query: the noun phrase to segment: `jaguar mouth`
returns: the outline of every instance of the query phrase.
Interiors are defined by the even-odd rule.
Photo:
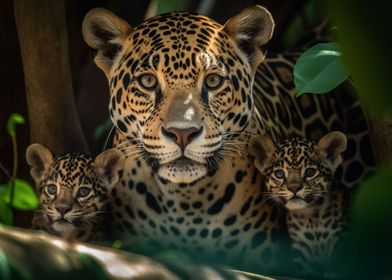
[[[57,232],[63,234],[73,231],[75,228],[75,226],[70,222],[65,219],[60,219],[53,221],[52,224],[51,223],[53,229]]]
[[[296,195],[295,195],[286,201],[285,207],[290,210],[296,210],[306,208],[308,205],[308,203],[302,198]]]
[[[158,176],[166,180],[170,181],[174,183],[191,183],[203,177],[207,174],[207,168],[206,164],[203,164],[182,156],[179,158],[168,163],[163,164],[159,166],[158,172]]]

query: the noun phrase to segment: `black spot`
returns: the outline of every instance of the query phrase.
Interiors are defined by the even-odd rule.
[[[187,235],[190,236],[194,236],[196,234],[196,230],[193,228],[192,228],[188,230]]]
[[[243,215],[247,212],[250,207],[251,203],[253,199],[251,196],[243,205],[241,208],[240,213],[242,215]]]
[[[122,95],[122,88],[119,88],[116,95],[117,103],[120,103]]]
[[[217,238],[222,235],[222,230],[219,228],[217,228],[212,231],[212,236],[213,238]]]
[[[312,234],[309,232],[305,232],[304,235],[306,239],[310,240],[314,240],[314,238],[313,234]]]
[[[192,204],[192,205],[194,209],[200,209],[202,206],[202,202],[198,201],[197,201]]]
[[[208,214],[213,215],[219,213],[222,209],[225,203],[229,203],[232,198],[234,194],[235,190],[235,185],[232,183],[231,183],[227,185],[224,195],[219,199],[210,207],[207,209]]]
[[[253,236],[252,241],[252,247],[253,249],[262,245],[266,239],[267,237],[267,235],[265,231],[260,231]]]
[[[136,188],[136,189],[139,194],[143,194],[146,193],[147,189],[145,184],[141,182],[139,183],[137,183]]]
[[[229,217],[224,220],[224,224],[225,226],[229,226],[235,223],[235,222],[237,218],[237,216],[235,215],[233,215]]]
[[[237,239],[233,240],[232,240],[226,243],[225,246],[227,249],[231,249],[239,244],[239,240]]]
[[[124,89],[127,89],[129,85],[130,81],[130,77],[129,74],[128,74],[124,75],[124,76],[122,80]]]
[[[126,125],[125,125],[123,121],[119,120],[117,122],[117,126],[122,132],[127,133],[128,129]]]
[[[259,228],[262,224],[267,218],[268,215],[266,210],[255,224],[254,226],[254,230],[255,229]]]
[[[175,234],[176,236],[180,235],[180,232],[176,227],[172,226],[171,225],[170,229],[174,235]]]
[[[180,207],[184,210],[188,210],[190,208],[189,204],[185,202],[181,202],[180,205]]]
[[[162,211],[156,199],[151,193],[147,192],[146,195],[146,204],[153,210],[157,213],[160,214]]]
[[[128,182],[128,187],[132,190],[134,186],[134,182],[131,180],[129,181]]]
[[[202,223],[203,219],[200,217],[196,217],[198,218],[194,218],[193,221],[194,224],[198,224]]]
[[[208,229],[204,229],[200,231],[200,237],[205,238],[207,237],[209,232]]]
[[[140,210],[138,210],[138,214],[141,219],[143,219],[143,220],[147,218],[147,216],[144,211]]]
[[[237,183],[240,183],[242,180],[245,174],[240,170],[236,172],[235,179]]]

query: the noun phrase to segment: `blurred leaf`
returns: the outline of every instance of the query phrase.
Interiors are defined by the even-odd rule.
[[[181,0],[160,0],[158,6],[157,11],[157,15],[174,11],[177,11],[181,9],[182,7],[182,5]]]
[[[98,262],[90,256],[86,254],[80,253],[79,252],[79,256],[81,260],[85,267],[95,275],[94,279],[101,280],[110,280],[110,278],[105,272]]]
[[[12,211],[8,205],[2,200],[4,199],[0,199],[0,223],[7,225],[12,225],[13,223],[13,215]],[[2,195],[0,197],[1,198],[4,196]],[[2,278],[0,278],[0,279],[4,279]]]
[[[19,210],[33,210],[39,207],[39,200],[33,188],[29,183],[22,179],[16,178],[15,181],[15,189],[13,201],[13,207]],[[10,205],[11,184],[11,180],[7,184],[4,194],[2,196],[3,201]]]
[[[7,124],[7,131],[11,136],[15,135],[15,128],[17,124],[24,124],[25,122],[25,120],[22,115],[15,113],[13,113],[9,118]]]
[[[318,9],[316,1],[308,1],[303,8],[303,11],[294,17],[293,19],[285,30],[282,36],[282,44],[284,49],[286,49],[294,47],[300,37],[299,38],[298,34],[302,34],[308,30],[305,29],[310,27],[308,26],[316,26],[317,22],[317,9]]]
[[[390,86],[392,58],[390,54],[391,50],[392,27],[392,18],[390,14],[389,1],[376,0],[371,2],[363,0],[333,0],[327,1],[329,8],[329,13],[334,25],[338,26],[336,33],[339,44],[344,54],[343,58],[354,81],[360,97],[363,104],[378,113],[392,112],[392,95],[390,92]]]
[[[104,136],[108,135],[110,131],[110,130],[113,126],[111,119],[110,118],[95,128],[94,135],[94,139],[97,140],[101,139]]]
[[[348,244],[344,248],[343,266],[339,269],[352,277],[349,279],[380,279],[390,272],[392,264],[392,225],[391,221],[392,213],[391,203],[392,191],[392,168],[386,168],[381,170],[361,186],[356,196],[353,204],[350,227],[350,233],[347,239]]]
[[[311,93],[322,94],[330,91],[346,80],[349,76],[349,74],[345,69],[341,59],[341,53],[336,43],[321,43],[323,44],[318,44],[305,51],[298,60],[294,68],[294,81],[297,91],[297,97],[305,93]]]
[[[122,241],[120,240],[115,240],[112,245],[112,248],[116,249],[120,249],[122,246]]]
[[[192,262],[192,258],[188,255],[181,251],[175,250],[165,250],[153,255],[154,259],[160,260],[168,262],[173,261],[179,261]]]
[[[7,258],[2,249],[0,247],[0,279],[5,280],[11,279],[11,275],[10,266],[9,266]]]

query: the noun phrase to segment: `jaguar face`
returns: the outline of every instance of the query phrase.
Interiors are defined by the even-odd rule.
[[[105,73],[109,82],[111,94],[111,101],[109,105],[110,116],[119,133],[123,134],[134,145],[127,155],[142,158],[160,178],[176,183],[191,183],[201,178],[218,166],[230,141],[246,128],[251,116],[253,108],[252,85],[254,72],[264,56],[260,48],[272,37],[273,23],[270,13],[263,8],[257,6],[245,10],[230,20],[223,26],[204,16],[181,12],[167,14],[150,19],[133,29],[120,18],[103,9],[94,9],[87,14],[83,24],[83,32],[86,42],[97,51],[95,62]]]
[[[38,222],[37,226],[53,231],[60,235],[69,237],[71,236],[75,237],[81,229],[92,229],[101,219],[107,198],[107,194],[117,182],[119,178],[118,173],[123,167],[123,155],[119,150],[113,149],[107,150],[99,155],[94,159],[86,155],[80,154],[70,153],[55,157],[52,156],[51,152],[40,144],[31,144],[26,151],[26,157],[27,161],[31,167],[31,174],[35,182],[41,205],[39,210],[35,213],[35,217]]]
[[[255,164],[259,171],[263,174],[266,190],[267,197],[272,199],[279,203],[283,204],[288,210],[294,210],[303,209],[322,201],[330,193],[332,180],[336,169],[342,161],[341,153],[345,151],[347,143],[345,135],[339,132],[331,132],[320,139],[317,144],[304,138],[297,138],[287,139],[276,145],[268,138],[264,136],[257,136],[251,139],[249,153],[255,156]]]

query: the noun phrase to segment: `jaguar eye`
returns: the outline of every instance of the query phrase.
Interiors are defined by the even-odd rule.
[[[51,195],[55,195],[57,192],[57,186],[53,184],[51,184],[47,186],[47,192]]]
[[[314,177],[316,173],[317,172],[315,168],[307,168],[304,173],[305,177],[310,178]]]
[[[154,75],[150,74],[145,74],[141,76],[140,76],[138,80],[141,86],[144,88],[148,90],[152,90],[156,88],[158,83],[157,79]]]
[[[89,195],[91,191],[91,189],[90,188],[82,187],[80,188],[79,189],[77,193],[77,196],[83,198]]]
[[[223,84],[224,78],[221,76],[217,74],[211,74],[206,76],[204,83],[207,88],[207,89],[211,90],[215,90],[219,88]]]
[[[283,179],[285,176],[285,172],[281,169],[279,169],[275,171],[274,174],[277,179]]]

